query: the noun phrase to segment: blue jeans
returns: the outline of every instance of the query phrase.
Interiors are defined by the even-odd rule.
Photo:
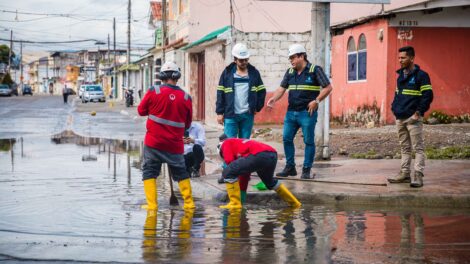
[[[310,116],[307,110],[303,111],[287,111],[284,121],[283,138],[284,151],[286,156],[286,161],[288,166],[295,166],[295,149],[293,140],[299,128],[302,128],[302,132],[304,137],[305,149],[305,155],[304,160],[303,167],[308,168],[312,167],[315,155],[315,128],[317,120],[317,110]]]
[[[250,113],[245,113],[241,114],[237,114],[232,118],[226,118],[224,121],[224,132],[228,138],[242,138],[249,139],[251,135],[252,130],[254,123],[254,115]]]

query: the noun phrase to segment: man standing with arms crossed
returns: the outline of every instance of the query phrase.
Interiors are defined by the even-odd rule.
[[[329,95],[333,89],[326,75],[321,67],[311,64],[307,59],[306,49],[301,44],[294,44],[289,47],[289,60],[292,66],[286,72],[279,88],[275,91],[273,96],[268,100],[267,105],[270,108],[274,107],[275,102],[279,100],[284,94],[286,90],[289,90],[288,103],[288,109],[284,121],[283,140],[284,150],[286,157],[286,166],[282,172],[275,174],[280,177],[296,176],[297,172],[295,166],[295,148],[293,140],[299,128],[301,128],[303,134],[305,146],[305,154],[301,178],[304,179],[310,179],[311,168],[313,164],[315,155],[315,128],[317,120],[317,111],[319,103]]]
[[[258,70],[248,62],[250,54],[246,45],[242,43],[237,43],[232,50],[234,61],[224,69],[220,77],[219,85],[217,89],[216,111],[218,124],[224,125],[224,132],[228,138],[242,138],[249,139],[251,134],[254,123],[254,117],[256,113],[261,111],[265,102],[266,90]],[[240,176],[240,186],[242,194],[242,199],[244,202],[250,174]],[[224,180],[221,176],[218,182],[223,184]]]
[[[146,127],[147,131],[144,142],[144,160],[142,165],[144,189],[146,197],[147,204],[142,207],[149,210],[157,210],[158,206],[157,201],[157,193],[156,178],[160,175],[162,163],[167,163],[173,180],[178,181],[180,191],[184,201],[184,209],[191,209],[195,208],[192,196],[192,191],[188,172],[186,170],[185,162],[183,154],[184,150],[184,145],[183,141],[184,131],[190,127],[192,120],[192,104],[191,97],[184,91],[176,85],[181,75],[180,71],[177,65],[172,62],[166,62],[161,68],[159,76],[163,83],[161,86],[154,86],[147,92],[138,107],[138,113],[142,116],[148,116]]]
[[[392,103],[392,111],[396,118],[396,123],[401,151],[401,169],[398,175],[387,179],[391,183],[410,183],[410,187],[418,188],[423,186],[424,169],[425,163],[423,132],[423,117],[426,111],[429,110],[433,97],[433,93],[430,79],[428,74],[422,70],[418,65],[414,64],[415,53],[414,48],[410,46],[406,46],[399,49],[398,59],[401,67],[398,71],[397,86],[394,99]],[[411,179],[411,171],[410,167],[412,158],[411,153],[413,148],[415,151],[415,173]]]

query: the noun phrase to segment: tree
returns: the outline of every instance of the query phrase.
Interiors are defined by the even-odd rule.
[[[1,81],[1,84],[5,84],[10,85],[14,83],[14,82],[11,77],[9,73],[7,73]]]
[[[3,63],[8,64],[9,52],[10,50],[8,46],[6,45],[0,45],[0,63]],[[13,51],[12,54],[12,58],[16,56],[15,55]]]

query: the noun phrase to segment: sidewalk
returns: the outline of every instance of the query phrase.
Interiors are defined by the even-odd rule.
[[[324,203],[340,205],[352,204],[386,206],[415,207],[436,207],[470,209],[470,160],[427,160],[423,188],[413,189],[407,184],[388,184],[386,178],[395,175],[400,167],[400,160],[394,159],[371,160],[353,159],[337,159],[315,162],[313,170],[316,174],[315,180],[300,180],[301,165],[303,161],[303,150],[297,149],[296,163],[299,176],[281,180],[304,204],[313,204]],[[205,169],[207,175],[197,179],[192,179],[193,185],[193,191],[196,197],[221,201],[226,201],[225,185],[216,183],[221,171],[219,158],[216,149],[218,142],[218,137],[223,131],[222,127],[205,126],[207,142],[205,149],[206,156]],[[77,112],[114,112],[143,123],[147,118],[138,116],[136,106],[128,108],[124,106],[124,101],[109,102],[103,103],[90,103],[86,104],[76,103],[75,107]],[[280,203],[274,191],[257,191],[249,187],[247,200],[248,206],[260,203]],[[278,171],[282,170],[285,164],[282,142],[265,142],[273,146],[279,152]],[[260,182],[254,174],[250,182],[250,186]]]
[[[334,160],[326,162],[316,162],[313,170],[316,174],[315,180],[301,180],[300,175],[281,180],[298,198],[301,202],[306,204],[310,203],[314,204],[323,203],[343,205],[355,204],[385,206],[414,207],[441,207],[470,209],[470,165],[468,161],[454,160],[447,161],[437,160],[427,161],[427,165],[423,188],[410,188],[408,184],[388,184],[386,178],[395,174],[400,165],[400,160]],[[218,173],[192,180],[203,184],[208,190],[196,190],[206,197],[209,193],[217,193],[213,196],[216,200],[223,201],[227,198],[220,193],[225,193],[225,186],[217,183]],[[271,202],[277,204],[278,200],[274,191],[258,191],[249,186],[247,202],[253,204]],[[254,185],[260,180],[254,175],[249,185]],[[276,169],[281,170],[284,165],[284,161],[280,160]]]

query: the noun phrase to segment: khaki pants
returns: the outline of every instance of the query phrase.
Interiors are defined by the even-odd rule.
[[[421,117],[417,120],[415,120],[411,117],[407,119],[397,119],[396,124],[398,132],[399,141],[401,149],[401,171],[405,173],[410,173],[411,171],[410,167],[412,158],[412,147],[415,152],[415,172],[419,172],[423,173],[425,164],[424,146],[423,137],[423,117]]]

